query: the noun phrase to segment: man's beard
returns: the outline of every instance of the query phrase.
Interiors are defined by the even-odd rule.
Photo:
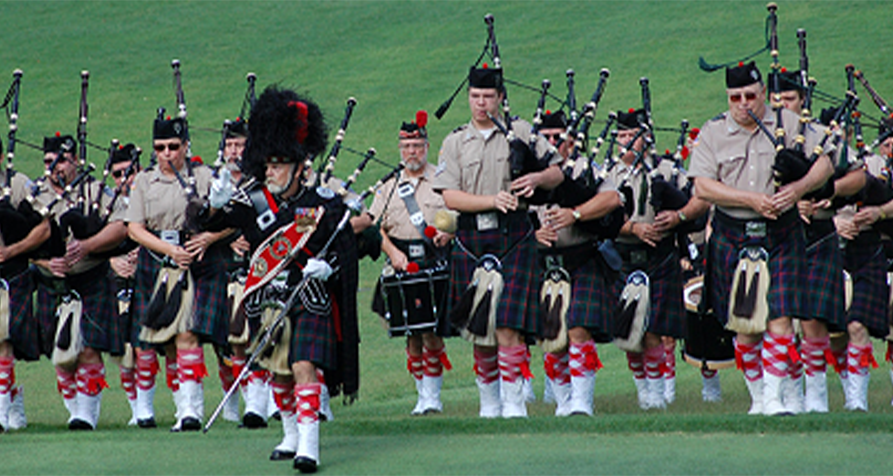
[[[225,163],[225,167],[231,172],[241,172],[241,167],[240,165],[241,159],[236,159],[234,160],[230,160]]]
[[[424,163],[421,161],[408,161],[404,160],[403,162],[406,169],[413,172],[416,172],[420,170],[424,167]]]
[[[288,187],[288,184],[284,185],[278,185],[268,182],[266,186],[269,191],[274,195],[279,195],[283,193]]]

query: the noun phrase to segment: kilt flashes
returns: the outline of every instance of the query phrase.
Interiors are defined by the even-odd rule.
[[[68,276],[63,280],[42,276],[38,276],[38,319],[40,323],[42,348],[48,356],[52,354],[57,321],[56,310],[68,289],[77,292],[82,302],[81,334],[84,345],[98,351],[108,352],[114,355],[122,355],[124,348],[119,333],[117,300],[112,281],[109,277],[109,262],[104,262],[83,273]]]
[[[845,331],[845,314],[843,268],[843,257],[839,244],[839,238],[834,230],[832,220],[827,220],[831,227],[827,232],[814,237],[811,231],[815,225],[806,225],[809,242],[806,250],[807,288],[810,293],[804,304],[805,308],[803,317],[824,321],[832,331]]]
[[[761,240],[769,255],[769,268],[771,279],[768,294],[769,320],[780,317],[800,317],[805,315],[804,301],[803,296],[807,290],[805,278],[806,266],[806,248],[802,222],[793,210],[768,227],[767,236]],[[729,297],[740,250],[751,243],[751,239],[733,225],[727,223],[730,218],[720,219],[721,211],[717,210],[713,220],[713,233],[708,243],[708,268],[704,279],[711,279],[712,287],[710,294],[710,302],[718,319],[724,324],[728,322]]]
[[[34,283],[31,268],[26,269],[13,277],[6,278],[9,289],[9,341],[13,347],[16,359],[30,361],[39,360],[41,353],[40,328],[33,315],[33,299]]]
[[[224,346],[227,342],[230,315],[227,294],[228,277],[223,254],[223,247],[215,245],[207,250],[202,261],[196,262],[190,268],[195,285],[195,292],[193,316],[190,326],[190,331],[198,335],[202,341]],[[145,349],[146,343],[140,344],[139,335],[141,328],[140,321],[146,312],[153,293],[156,280],[161,264],[147,249],[140,248],[131,305],[131,342]]]
[[[886,261],[883,254],[883,249],[879,242],[872,244],[863,243],[858,245],[852,241],[848,241],[844,254],[844,268],[850,273],[853,285],[853,291],[852,304],[846,316],[847,323],[855,321],[863,324],[868,330],[871,336],[878,338],[885,338],[889,332],[888,302],[889,288],[887,281]]]
[[[611,307],[616,311],[618,300],[625,284],[626,277],[635,270],[642,270],[648,275],[650,283],[650,311],[649,320],[646,331],[663,336],[682,338],[685,334],[685,320],[686,316],[683,299],[683,282],[682,273],[679,263],[678,251],[673,247],[665,253],[660,253],[658,258],[649,260],[645,265],[634,265],[630,262],[629,255],[623,251],[623,247],[618,244],[618,249],[623,259],[621,274],[622,281],[618,284]],[[658,244],[658,248],[664,247],[663,242]],[[649,244],[644,246],[650,248]]]
[[[309,312],[300,305],[296,305],[289,314],[292,324],[293,333],[289,353],[289,363],[292,364],[299,361],[309,361],[324,369],[333,369],[337,367],[337,336],[335,330],[334,317],[316,314]],[[333,302],[333,314],[336,307]]]
[[[598,253],[594,243],[585,244],[594,254],[587,259],[581,258],[583,254],[575,253],[565,255],[565,267],[571,278],[571,302],[568,308],[566,319],[568,329],[575,327],[583,327],[591,333],[595,341],[600,343],[611,342],[610,329],[610,318],[616,305],[616,273],[609,270],[600,257],[594,255]],[[577,259],[572,265],[568,266],[568,258]],[[540,289],[537,288],[537,297]]]
[[[482,231],[460,227],[456,234],[456,238],[461,244],[454,245],[451,256],[451,281],[448,304],[450,308],[458,303],[461,295],[469,285],[479,258],[485,254],[491,254],[499,258],[502,264],[501,274],[504,280],[504,288],[496,312],[496,327],[511,328],[528,335],[538,335],[540,330],[540,321],[536,315],[538,296],[536,285],[538,278],[533,271],[537,269],[535,241],[529,219],[519,213],[511,215],[512,219],[501,219],[498,229]]]

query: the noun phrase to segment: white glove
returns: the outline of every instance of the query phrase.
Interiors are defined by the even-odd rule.
[[[212,208],[219,209],[226,205],[232,197],[235,191],[230,172],[227,168],[223,167],[218,176],[213,182],[210,189],[209,198],[209,203]]]
[[[315,258],[309,258],[306,264],[302,271],[305,278],[313,278],[325,281],[333,274],[333,270],[330,264],[326,260]]]

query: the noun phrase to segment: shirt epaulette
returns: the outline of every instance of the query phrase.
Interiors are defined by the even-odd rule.
[[[450,134],[460,132],[464,130],[468,127],[468,124],[463,124],[454,129]]]
[[[722,121],[726,119],[726,113],[722,113],[714,117],[710,120],[711,122]]]

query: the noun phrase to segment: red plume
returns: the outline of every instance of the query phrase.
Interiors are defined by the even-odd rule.
[[[550,110],[546,110],[545,113],[547,115],[551,115],[551,111]]]
[[[686,160],[690,154],[690,151],[687,146],[683,146],[682,150],[681,151],[681,155],[683,160]]]
[[[55,137],[61,137],[61,135],[60,131],[56,131],[55,133]]]
[[[742,67],[744,66],[744,62],[743,61],[739,61],[738,66],[738,67]]]
[[[700,132],[700,128],[692,128],[689,132],[689,138],[692,140],[698,139],[697,138]]]
[[[633,108],[629,108],[628,113],[629,113],[631,114],[635,112],[635,109]]]
[[[669,149],[665,149],[665,155],[670,155],[670,151]]]
[[[417,273],[419,270],[419,265],[415,262],[409,262],[406,268],[406,271],[411,274]]]
[[[424,233],[427,238],[432,239],[436,236],[438,230],[434,227],[429,225],[425,228]]]
[[[782,73],[786,73],[787,72],[787,68],[786,67],[782,67],[781,70]]]
[[[197,164],[202,165],[203,163],[203,161],[201,157],[199,156],[193,156],[190,160],[193,164]]]
[[[295,139],[302,145],[308,134],[308,108],[305,102],[299,101],[288,101],[288,107],[294,107],[297,111],[298,126],[295,132]]]
[[[419,128],[425,128],[427,124],[428,120],[428,116],[427,112],[423,110],[419,110],[416,114],[416,124],[417,124]]]

